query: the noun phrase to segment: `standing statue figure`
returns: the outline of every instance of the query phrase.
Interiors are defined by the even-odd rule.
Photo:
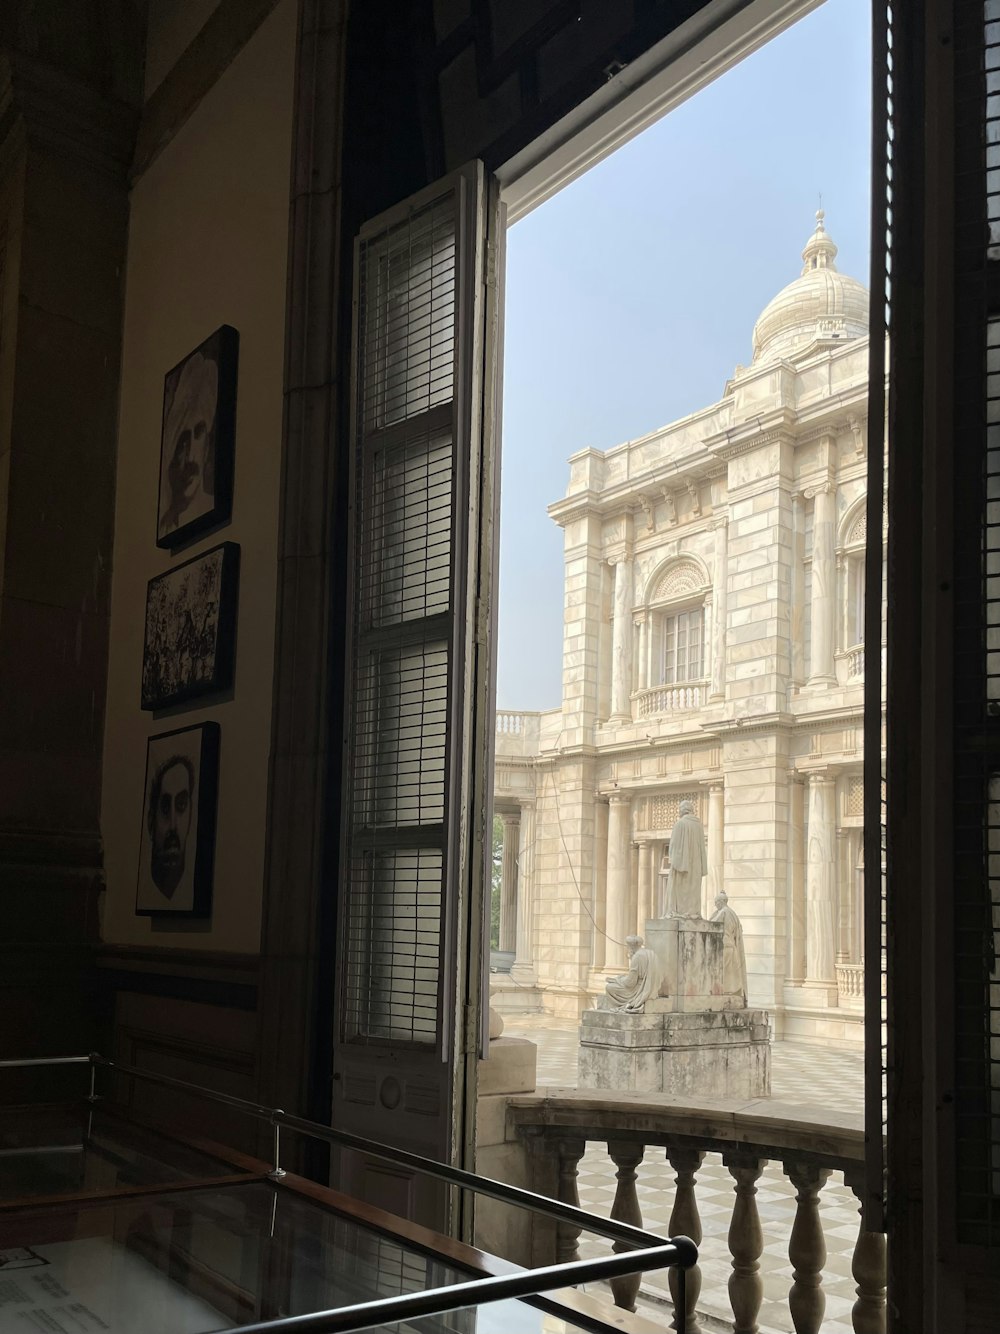
[[[630,1013],[641,1013],[647,1000],[658,996],[662,979],[661,969],[657,957],[651,949],[644,947],[643,936],[629,935],[626,939],[630,967],[627,974],[609,978],[606,983],[603,1008]]]
[[[723,889],[715,898],[716,911],[709,920],[723,923],[723,994],[740,997],[740,1008],[747,1007],[747,973],[742,926],[738,915],[728,905],[728,896]]]
[[[669,846],[669,873],[666,879],[666,901],[660,905],[660,917],[701,917],[702,881],[707,872],[707,861],[704,830],[701,822],[695,813],[694,802],[684,799],[679,806],[679,817],[672,829]]]

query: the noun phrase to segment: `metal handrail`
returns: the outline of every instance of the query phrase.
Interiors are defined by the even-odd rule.
[[[361,1331],[499,1301],[528,1297],[579,1284],[622,1277],[628,1274],[670,1266],[679,1267],[676,1310],[686,1313],[686,1270],[698,1261],[696,1243],[684,1236],[647,1250],[540,1268],[509,1275],[485,1278],[321,1312],[283,1317],[240,1327],[239,1334],[357,1334]]]
[[[93,1074],[98,1066],[130,1077],[195,1095],[231,1107],[271,1124],[275,1130],[273,1167],[269,1175],[277,1180],[285,1174],[280,1165],[280,1128],[285,1127],[299,1133],[419,1171],[450,1184],[545,1216],[635,1248],[633,1255],[637,1258],[640,1249],[663,1246],[664,1238],[629,1224],[600,1217],[578,1207],[400,1149],[286,1113],[281,1108],[271,1108],[169,1076],[143,1070],[114,1061],[94,1052],[82,1057],[0,1060],[0,1069],[49,1064],[91,1063],[91,1100],[95,1099]],[[635,1272],[640,1266],[634,1266],[621,1273]]]

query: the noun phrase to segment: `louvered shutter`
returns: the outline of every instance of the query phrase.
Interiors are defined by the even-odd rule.
[[[859,638],[870,646],[865,658],[864,703],[862,877],[862,950],[864,958],[865,1042],[865,1118],[866,1152],[863,1208],[866,1227],[878,1233],[886,1228],[886,1138],[888,1127],[888,1078],[886,812],[886,658],[874,648],[883,643],[888,604],[883,547],[884,533],[883,515],[887,490],[887,453],[892,454],[893,440],[885,448],[886,390],[891,324],[891,266],[893,151],[896,126],[893,86],[893,4],[873,7],[873,109],[871,290],[869,356],[868,448],[865,559],[860,569],[862,610]]]
[[[333,1124],[447,1162],[462,1158],[465,1099],[474,1099],[485,866],[488,756],[482,742],[489,678],[496,365],[496,292],[485,262],[500,224],[495,189],[475,163],[365,226],[356,241],[355,272],[352,564],[352,604],[344,792],[346,806],[340,879]],[[334,1178],[356,1195],[438,1227],[449,1226],[448,1198],[439,1189],[379,1162],[344,1154]]]

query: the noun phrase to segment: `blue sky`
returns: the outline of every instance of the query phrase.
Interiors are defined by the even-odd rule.
[[[750,361],[752,327],[766,303],[801,271],[801,250],[812,231],[821,192],[828,231],[839,247],[837,268],[867,283],[869,246],[870,54],[868,0],[827,0],[824,5],[509,229],[507,251],[498,687],[498,708],[545,709],[561,703],[562,535],[545,508],[566,492],[568,456],[587,445],[605,450],[718,400],[737,363]]]

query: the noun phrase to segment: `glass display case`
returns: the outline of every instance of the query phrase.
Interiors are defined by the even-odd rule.
[[[269,1180],[268,1165],[162,1133],[109,1107],[84,1105],[0,1110],[0,1334],[201,1334],[436,1289],[514,1270],[509,1264],[293,1175]],[[502,1301],[375,1327],[424,1334],[561,1334],[620,1327],[611,1308],[571,1292],[558,1299]]]

